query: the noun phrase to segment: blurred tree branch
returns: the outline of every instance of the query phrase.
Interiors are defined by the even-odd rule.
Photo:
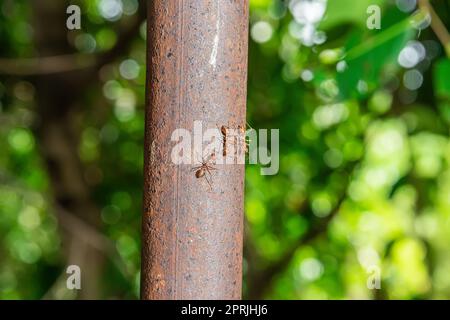
[[[96,75],[99,69],[128,51],[145,16],[145,5],[141,6],[138,16],[134,18],[132,27],[121,33],[115,46],[105,54],[94,55],[87,61],[84,69],[69,70],[72,62],[77,65],[80,55],[72,53],[72,49],[67,42],[67,30],[60,26],[65,23],[65,2],[56,2],[52,0],[43,0],[33,3],[35,29],[35,46],[40,55],[46,56],[44,67],[49,66],[55,72],[47,73],[40,60],[29,61],[28,64],[40,72],[36,74],[27,74],[36,87],[36,116],[34,126],[34,132],[42,159],[45,161],[54,199],[53,204],[59,209],[55,211],[60,225],[65,227],[62,235],[67,263],[76,264],[83,270],[82,280],[85,284],[79,295],[80,299],[101,299],[102,293],[100,284],[103,274],[105,257],[98,251],[99,239],[91,231],[87,233],[97,246],[88,245],[79,238],[80,225],[85,226],[81,230],[99,230],[102,225],[99,206],[91,197],[91,189],[85,178],[86,168],[79,156],[78,148],[82,126],[77,121],[81,115],[76,107],[84,93],[85,89],[98,79]],[[73,245],[78,243],[76,256],[72,257]],[[61,65],[68,72],[56,72]],[[77,217],[76,221],[67,217]],[[57,66],[51,66],[56,60]],[[71,233],[66,231],[72,227]],[[64,213],[69,212],[70,216]]]
[[[438,38],[442,44],[448,57],[450,58],[450,35],[446,27],[434,9],[429,0],[419,0],[418,5],[419,3],[419,8],[425,12],[429,13],[431,17],[431,27]]]
[[[108,256],[111,260],[122,273],[125,277],[132,277],[132,274],[129,273],[125,264],[115,246],[113,241],[111,241],[108,237],[104,236],[101,232],[78,217],[67,211],[63,208],[56,206],[60,220],[61,226],[77,238]]]
[[[51,74],[68,72],[91,67],[95,65],[96,61],[94,55],[80,54],[69,54],[65,55],[47,57],[27,58],[19,58],[15,59],[5,58],[0,58],[0,73],[4,74],[20,76],[27,76]]]
[[[4,74],[20,76],[28,76],[52,74],[69,72],[92,68],[96,70],[107,64],[111,63],[120,56],[126,54],[139,31],[141,24],[146,20],[145,5],[141,2],[137,15],[131,20],[131,25],[120,33],[117,42],[110,50],[95,54],[91,54],[75,53],[52,56],[29,58],[0,58],[0,73]]]

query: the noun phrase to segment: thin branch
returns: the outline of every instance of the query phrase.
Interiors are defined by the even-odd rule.
[[[106,252],[110,254],[114,251],[114,246],[108,238],[104,236],[92,226],[76,216],[72,214],[60,206],[55,205],[58,212],[58,216],[60,220],[62,227],[75,236],[81,240],[87,243],[98,250]]]
[[[419,0],[419,6],[421,10],[430,14],[431,18],[431,27],[439,40],[442,44],[446,52],[447,55],[450,59],[450,35],[444,24],[434,9],[429,0]]]
[[[127,268],[112,241],[101,233],[96,229],[78,217],[72,214],[63,208],[57,205],[55,205],[58,212],[59,221],[64,229],[72,234],[72,235],[101,252],[105,253],[122,273],[123,274],[129,277],[131,276],[127,270]]]
[[[96,63],[96,59],[95,55],[89,54],[69,54],[65,55],[53,56],[47,57],[25,58],[12,59],[6,58],[0,58],[0,73],[4,74],[22,76],[26,76],[61,73],[73,71],[93,67]]]

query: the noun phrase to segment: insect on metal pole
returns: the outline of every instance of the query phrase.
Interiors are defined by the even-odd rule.
[[[141,297],[145,299],[241,299],[243,220],[244,164],[216,165],[210,173],[194,171],[203,161],[194,157],[194,163],[177,165],[170,159],[175,142],[170,140],[175,129],[185,129],[192,133],[195,121],[201,121],[203,129],[232,124],[245,124],[248,34],[248,0],[148,0],[148,39],[145,168],[142,257],[142,274]]]

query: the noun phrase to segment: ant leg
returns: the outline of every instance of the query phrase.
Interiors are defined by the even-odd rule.
[[[210,176],[212,176],[212,174],[210,170],[217,170],[217,169],[209,165],[205,165],[204,169],[205,168],[206,169]]]
[[[204,176],[210,188],[210,191],[212,191],[212,185],[210,181],[209,180],[206,175]]]
[[[249,121],[246,121],[246,125],[252,130],[254,130],[252,126],[247,122]]]

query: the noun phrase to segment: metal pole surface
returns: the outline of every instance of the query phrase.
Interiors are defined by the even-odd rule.
[[[198,178],[192,168],[199,164],[185,165],[175,165],[171,159],[172,149],[175,143],[170,139],[174,130],[182,128],[194,132],[194,121],[202,121],[203,128],[215,128],[225,125],[245,125],[247,76],[248,24],[248,0],[148,0],[148,33],[146,129],[145,158],[145,168],[142,257],[141,299],[241,299],[242,272],[244,165],[217,165],[209,178],[211,186],[204,177]]]

